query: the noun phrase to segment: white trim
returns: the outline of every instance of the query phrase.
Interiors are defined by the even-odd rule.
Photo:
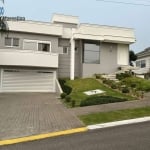
[[[3,69],[0,69],[0,92],[2,92],[2,88],[3,82],[2,83],[3,79]]]
[[[104,128],[117,126],[131,124],[139,123],[143,122],[150,121],[150,117],[142,117],[144,118],[140,118],[125,120],[112,122],[99,124],[91,125],[87,126],[88,129],[91,130]]]
[[[55,84],[56,78],[56,71],[53,71],[53,92],[57,91],[56,90],[56,82]]]
[[[75,66],[75,41],[72,37],[70,43],[71,41],[71,52],[70,56],[71,54],[70,65],[70,79],[73,80],[74,80],[74,76]]]
[[[59,90],[59,92],[60,94],[64,92],[63,91],[61,87],[57,78],[56,79],[56,83],[55,86],[57,83],[57,86]]]
[[[50,46],[50,48],[48,52],[51,53],[51,41],[46,41],[36,40],[24,39],[23,41],[23,50],[25,50],[24,45],[25,43],[24,42],[35,42],[36,44],[36,51],[38,51],[38,44],[41,43],[49,44]],[[31,50],[32,50],[32,49],[31,48]],[[44,52],[45,52],[45,51],[44,50]]]

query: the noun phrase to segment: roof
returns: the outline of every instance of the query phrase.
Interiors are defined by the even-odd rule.
[[[136,54],[138,57],[138,58],[150,56],[150,47],[147,47],[147,48],[140,52]]]

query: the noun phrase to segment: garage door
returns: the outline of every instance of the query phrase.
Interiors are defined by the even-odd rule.
[[[2,92],[55,92],[55,81],[54,72],[46,71],[38,71],[20,70],[3,70],[2,77],[2,87],[1,85]]]

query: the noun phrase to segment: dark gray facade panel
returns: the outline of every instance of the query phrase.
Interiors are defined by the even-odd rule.
[[[70,77],[70,52],[69,50],[68,54],[60,54],[59,57],[59,63],[58,72],[58,76],[59,78]]]
[[[70,45],[70,39],[65,39],[59,38],[58,41],[58,46],[63,47],[64,46],[69,47]]]

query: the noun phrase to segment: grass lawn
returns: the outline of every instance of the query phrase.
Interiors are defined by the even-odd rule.
[[[125,98],[129,100],[133,100],[134,98],[128,95],[124,94],[121,93],[110,88],[105,86],[101,83],[95,79],[91,78],[85,78],[87,79],[82,79],[70,80],[66,80],[66,83],[65,84],[71,87],[72,87],[72,91],[70,95],[72,100],[75,100],[76,102],[76,106],[79,106],[81,101],[85,99],[90,96],[85,95],[83,92],[91,90],[99,89],[105,91],[105,95],[110,96],[112,96],[120,98]],[[67,104],[70,105],[70,103]]]
[[[146,80],[141,78],[135,77],[129,77],[124,79],[120,82],[124,82],[126,85],[131,86],[132,84],[136,84],[136,88],[139,90],[144,91],[150,91],[150,80]]]
[[[122,110],[107,112],[97,113],[86,115],[80,116],[79,118],[87,125],[102,123],[117,121],[129,119],[138,118],[146,116],[150,116],[150,107],[146,107],[142,108],[130,109]]]

